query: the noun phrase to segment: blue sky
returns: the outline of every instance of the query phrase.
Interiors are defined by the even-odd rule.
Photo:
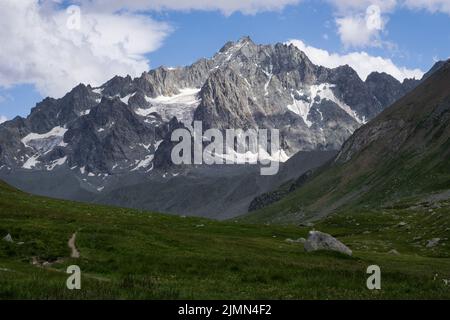
[[[378,1],[344,1],[347,5],[334,1],[310,1],[284,0],[285,4],[277,5],[272,9],[270,0],[265,0],[270,8],[254,6],[240,8],[237,1],[231,9],[226,5],[203,9],[193,0],[192,7],[185,8],[176,0],[169,1],[169,8],[158,6],[155,1],[145,7],[133,6],[119,0],[113,1],[117,7],[112,12],[102,7],[102,0],[90,0],[99,3],[97,7],[85,5],[84,0],[75,2],[81,5],[81,18],[98,19],[100,12],[106,22],[100,37],[86,47],[77,48],[77,35],[66,36],[62,33],[47,34],[53,30],[44,25],[15,25],[15,19],[11,19],[9,28],[35,28],[36,32],[31,31],[35,39],[31,39],[20,33],[11,39],[12,35],[4,31],[0,33],[2,43],[15,43],[18,50],[5,53],[0,58],[7,62],[0,62],[0,117],[11,119],[17,115],[26,116],[34,105],[48,95],[59,95],[80,82],[102,82],[114,74],[126,74],[137,75],[144,70],[162,65],[171,66],[187,65],[202,57],[210,57],[228,41],[248,35],[257,43],[268,44],[296,39],[309,48],[308,53],[314,56],[319,48],[330,54],[335,53],[332,63],[347,63],[349,54],[355,53],[359,63],[366,63],[362,53],[374,58],[369,68],[382,68],[374,57],[381,57],[402,70],[398,77],[428,70],[436,60],[447,59],[450,55],[450,1],[442,0],[404,2],[400,4],[394,0],[384,1],[395,3],[386,6]],[[14,14],[21,15],[20,10],[37,10],[38,15],[54,16],[55,23],[65,22],[66,16],[65,8],[48,6],[44,7],[36,0],[25,0],[31,7],[17,6],[12,3],[1,11],[15,10]],[[376,28],[359,32],[351,27],[363,23],[368,16],[367,7],[378,4],[380,24]],[[56,47],[44,46],[49,37],[56,39]],[[317,56],[317,61],[331,64],[330,57]],[[24,48],[39,52],[40,56],[27,53]],[[110,40],[118,33],[122,38],[115,42]],[[111,26],[111,21],[120,27],[120,32]],[[65,48],[68,39],[72,42],[69,48]],[[141,31],[139,35],[134,32],[138,27]],[[115,52],[118,46],[126,48]],[[91,56],[84,54],[93,51]]]
[[[333,8],[328,5],[315,5],[311,3],[306,5],[290,6],[281,12],[263,13],[252,16],[248,16],[238,13],[227,17],[218,12],[171,13],[164,15],[166,21],[170,21],[176,29],[166,40],[164,46],[156,52],[149,54],[152,67],[163,65],[182,65],[194,62],[198,58],[212,56],[226,41],[235,40],[245,35],[250,35],[255,42],[266,44],[286,41],[290,39],[300,39],[310,45],[333,52],[349,52],[355,49],[347,49],[343,46],[335,29],[333,18]],[[400,65],[412,68],[428,69],[433,62],[433,58],[442,59],[450,57],[450,31],[450,16],[442,13],[436,13],[432,14],[426,11],[400,10],[389,16],[388,29],[385,38],[396,44],[399,48],[364,48],[365,52],[390,58]],[[328,35],[328,40],[324,39],[324,34]]]

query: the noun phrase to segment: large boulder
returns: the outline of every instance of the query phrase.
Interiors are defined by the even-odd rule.
[[[317,231],[310,231],[309,236],[307,240],[304,245],[305,250],[308,252],[312,252],[322,250],[334,251],[342,253],[351,256],[353,252],[348,247],[335,238],[328,234]]]

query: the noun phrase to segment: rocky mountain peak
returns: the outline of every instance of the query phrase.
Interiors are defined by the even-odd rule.
[[[396,80],[393,76],[388,74],[384,72],[373,72],[369,74],[366,80],[367,81],[372,82],[385,81],[393,83],[397,81]]]
[[[234,47],[241,47],[246,44],[255,45],[255,44],[250,37],[251,36],[243,36],[237,41],[228,41],[219,51],[219,53],[224,53],[228,51]]]
[[[330,69],[314,65],[304,52],[294,46],[280,43],[273,45],[257,45],[247,36],[236,41],[228,43],[210,59],[201,59],[189,66],[176,68],[162,67],[145,72],[138,78],[116,76],[98,88],[80,84],[61,99],[47,98],[37,105],[26,119],[0,125],[0,165],[30,169],[55,168],[47,162],[66,163],[72,167],[85,168],[83,172],[113,173],[117,170],[137,170],[146,171],[159,168],[153,164],[153,158],[159,147],[163,147],[158,154],[157,164],[165,168],[164,161],[169,159],[163,152],[170,152],[170,133],[174,128],[191,125],[193,120],[203,121],[203,128],[236,129],[260,128],[280,130],[286,159],[301,150],[337,150],[356,129],[374,117],[390,104],[405,94],[405,89],[400,82],[385,74],[372,74],[365,83],[351,67],[346,66]],[[416,86],[416,82],[410,82],[407,88]],[[4,137],[12,137],[8,143]],[[16,156],[19,149],[22,156]]]
[[[437,61],[429,71],[424,75],[423,79],[427,79],[428,78],[437,71],[449,62],[450,60],[446,60],[448,61]]]
[[[432,145],[436,144],[442,147],[449,142],[450,102],[450,66],[450,62],[440,63],[438,68],[413,91],[384,111],[370,123],[359,130],[345,143],[338,157],[336,162],[345,163],[351,161],[362,154],[368,158],[371,151],[376,150],[369,158],[376,159],[394,152],[396,153],[401,149],[405,152],[418,149],[422,145],[427,145],[430,150]],[[448,152],[448,147],[444,152]]]

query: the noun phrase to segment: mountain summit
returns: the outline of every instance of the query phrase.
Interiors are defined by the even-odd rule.
[[[162,67],[144,73],[138,78],[116,76],[97,89],[82,83],[61,99],[48,98],[37,104],[26,119],[18,117],[13,120],[0,125],[0,167],[6,170],[22,169],[51,171],[56,167],[65,166],[86,175],[110,175],[118,172],[137,171],[147,172],[160,167],[167,168],[167,154],[157,151],[162,142],[170,137],[170,128],[176,128],[182,125],[190,126],[193,120],[202,121],[205,129],[210,128],[257,128],[280,129],[284,151],[289,157],[299,151],[312,150],[338,150],[353,132],[411,89],[411,81],[406,85],[385,74],[372,74],[364,83],[353,69],[348,66],[330,69],[314,65],[303,52],[292,45],[279,44],[271,45],[257,45],[247,36],[236,42],[229,42],[210,59],[202,59],[187,67],[173,68]]]

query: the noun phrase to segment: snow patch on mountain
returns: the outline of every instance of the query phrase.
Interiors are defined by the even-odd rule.
[[[129,101],[130,98],[136,94],[134,93],[132,94],[130,94],[122,98],[119,99],[124,103],[128,105]]]
[[[27,169],[32,169],[36,167],[36,166],[41,162],[37,160],[39,156],[40,155],[35,155],[31,157],[23,164],[22,168]]]
[[[187,124],[191,123],[193,119],[193,115],[195,110],[200,103],[198,95],[201,89],[197,88],[185,88],[179,90],[181,93],[171,96],[161,96],[154,98],[145,97],[147,101],[151,104],[153,108],[145,109],[137,109],[135,112],[139,115],[146,117],[154,112],[158,113],[164,120],[169,120],[175,117],[180,121]]]
[[[309,87],[296,91],[296,94],[292,94],[293,104],[287,106],[288,109],[301,117],[304,121],[307,126],[310,127],[314,124],[308,119],[311,110],[314,105],[319,104],[324,100],[327,100],[333,102],[359,123],[364,124],[366,119],[360,119],[357,114],[352,108],[335,96],[335,95],[332,89],[336,86],[328,83],[321,83],[323,84],[309,86]],[[322,113],[320,113],[322,118],[323,119]]]
[[[67,155],[66,157],[61,158],[54,161],[49,165],[46,166],[46,168],[48,171],[52,171],[56,166],[61,166],[66,163],[67,159]]]
[[[155,145],[155,150],[156,152],[159,148],[159,147],[164,140],[160,140],[156,142]]]
[[[146,97],[146,100],[151,103],[158,105],[158,104],[169,105],[181,104],[190,105],[195,105],[199,102],[198,98],[198,94],[201,90],[198,88],[186,88],[180,89],[180,93],[172,96],[161,96],[153,98]]]
[[[297,100],[297,98],[292,93],[293,104],[287,106],[288,109],[294,113],[300,116],[308,127],[312,127],[312,122],[308,120],[308,117],[311,109],[314,103],[308,96],[307,100]]]
[[[152,162],[154,158],[154,155],[147,155],[144,160],[138,162],[137,166],[132,169],[131,171],[136,171],[140,169],[149,167]]]
[[[102,95],[103,89],[104,88],[99,87],[101,88],[95,88],[91,91],[93,92],[97,94],[98,94]]]
[[[139,108],[135,110],[135,113],[143,117],[147,117],[151,114],[157,112],[157,108],[153,107],[147,109]]]
[[[273,67],[274,66],[270,65],[270,72],[264,71],[263,69],[263,71],[266,75],[268,77],[268,81],[265,83],[264,88],[265,93],[265,97],[268,97],[269,95],[269,86],[272,80],[273,76]]]
[[[45,153],[52,150],[55,147],[62,143],[64,135],[67,131],[67,129],[63,127],[57,126],[48,132],[44,134],[31,133],[24,137],[21,141],[26,147],[30,147],[40,152]]]

